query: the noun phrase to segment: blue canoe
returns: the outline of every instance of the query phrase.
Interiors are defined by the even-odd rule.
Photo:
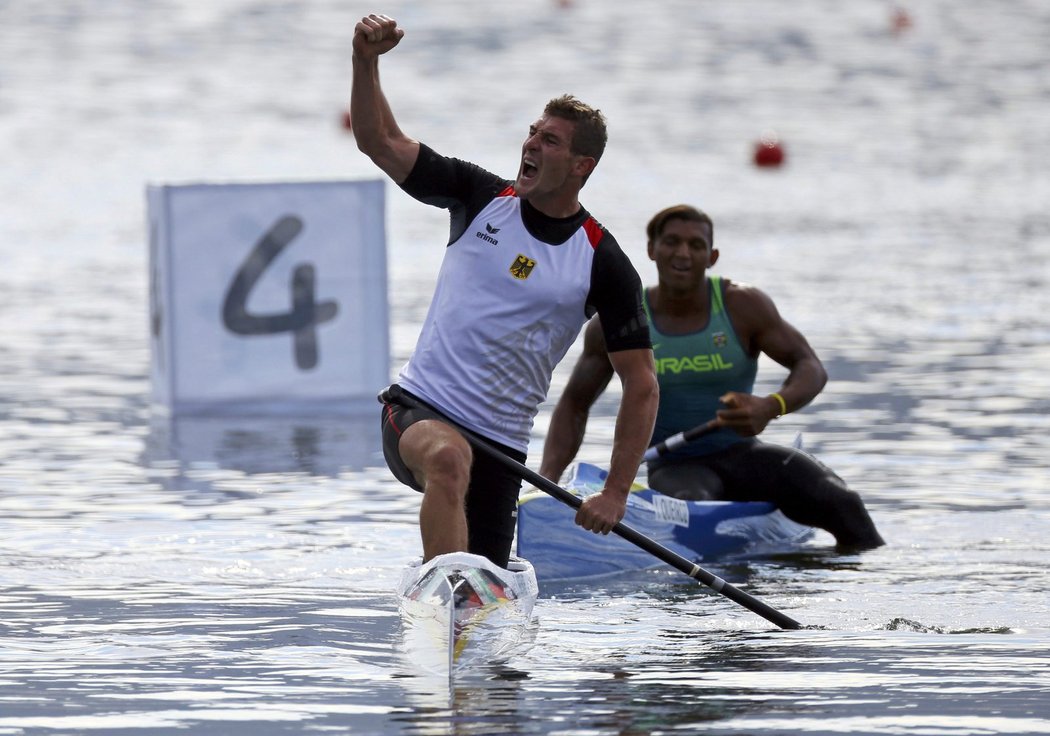
[[[767,554],[795,549],[813,536],[813,529],[788,520],[771,502],[685,501],[672,498],[636,484],[629,496],[624,523],[689,560],[696,562],[722,556]],[[603,536],[585,530],[575,524],[573,509],[540,490],[524,492],[519,500],[517,526],[517,555],[531,562],[539,580],[560,580],[647,569],[664,564],[650,554],[614,534]],[[601,490],[608,472],[594,465],[579,463],[565,489],[583,497]]]

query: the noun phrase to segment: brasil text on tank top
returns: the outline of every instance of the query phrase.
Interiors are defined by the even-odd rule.
[[[659,408],[651,445],[673,435],[709,421],[722,406],[718,398],[728,391],[752,393],[757,370],[758,360],[747,355],[733,327],[724,303],[721,276],[708,275],[707,282],[710,303],[708,324],[699,331],[683,335],[668,335],[661,332],[653,319],[647,289],[644,295],[644,306],[649,320],[660,393]],[[701,438],[650,463],[651,469],[672,458],[710,454],[747,439],[728,429],[722,429]]]

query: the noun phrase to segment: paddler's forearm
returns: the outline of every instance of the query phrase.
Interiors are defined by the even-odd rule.
[[[606,354],[599,324],[596,317],[584,330],[584,349],[554,410],[545,443],[540,472],[546,479],[556,482],[577,454],[584,438],[591,407],[606,387],[613,374],[613,369]]]
[[[650,371],[640,371],[625,378],[623,382],[623,393],[615,427],[613,447],[608,476],[604,486],[609,492],[626,495],[634,481],[646,450],[651,439],[659,402],[659,390],[655,374]]]
[[[563,396],[556,406],[552,416],[544,446],[539,474],[556,484],[567,467],[575,457],[578,452],[585,434],[589,413],[589,406],[574,406],[567,396]]]
[[[418,154],[419,143],[404,134],[399,127],[380,84],[377,56],[362,56],[355,54],[352,63],[352,82],[350,106],[351,127],[359,150],[369,156],[377,166],[390,176],[395,183],[401,183],[407,178]]]
[[[378,56],[365,57],[354,54],[352,58],[352,78],[350,108],[352,131],[359,149],[367,155],[371,155],[381,147],[384,120],[392,120],[393,116],[379,83]]]
[[[823,389],[827,381],[827,374],[821,362],[814,356],[800,361],[793,366],[777,393],[783,398],[786,408],[786,413],[797,411],[810,403]],[[777,414],[781,413],[778,408]]]

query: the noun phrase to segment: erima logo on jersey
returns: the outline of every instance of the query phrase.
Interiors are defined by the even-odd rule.
[[[659,375],[666,373],[680,374],[684,372],[691,372],[700,373],[732,369],[734,364],[725,362],[721,354],[716,353],[707,355],[701,354],[679,358],[669,357],[656,359],[656,370]]]
[[[536,264],[535,260],[529,258],[522,254],[518,254],[515,260],[511,265],[509,271],[515,278],[523,280],[528,278]]]
[[[476,231],[476,237],[492,244],[493,245],[498,245],[498,240],[492,236],[496,234],[500,231],[500,228],[494,227],[490,224],[486,223],[485,227],[487,231],[487,234],[480,231]]]

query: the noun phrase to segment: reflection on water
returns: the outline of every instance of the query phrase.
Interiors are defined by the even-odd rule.
[[[701,205],[717,222],[720,274],[760,285],[823,356],[832,380],[814,405],[771,426],[766,439],[788,445],[801,430],[807,447],[862,493],[888,545],[863,555],[839,555],[820,534],[798,554],[712,563],[711,570],[807,625],[788,633],[668,570],[541,589],[535,647],[506,666],[437,685],[397,656],[396,579],[418,552],[418,494],[395,483],[382,463],[376,410],[352,417],[161,417],[148,407],[148,296],[143,191],[146,182],[309,180],[376,177],[339,124],[348,86],[349,33],[361,10],[327,2],[165,3],[2,5],[0,28],[0,524],[0,734],[132,733],[271,734],[334,730],[364,734],[860,733],[1050,734],[1047,596],[1050,429],[1050,237],[1046,69],[1050,11],[1037,0],[916,4],[908,28],[892,28],[885,4],[662,2],[645,11],[624,0],[440,5],[393,0],[383,9],[406,23],[406,40],[384,63],[384,81],[404,129],[440,150],[513,172],[524,130],[546,98],[566,90],[598,104],[610,118],[610,147],[583,197],[651,282],[641,226],[655,210],[679,200]],[[406,359],[426,310],[448,218],[388,189],[393,366]],[[616,389],[596,405],[581,460],[607,465]],[[750,166],[751,143],[769,126],[779,131],[789,158],[776,172]],[[783,372],[763,361],[758,391],[775,391]],[[550,404],[538,416],[531,462],[539,456]],[[553,378],[553,396],[563,388],[577,346]]]
[[[379,403],[374,411],[337,416],[210,416],[156,415],[152,417],[144,462],[149,465],[176,463],[182,466],[216,465],[250,474],[271,473],[305,473],[313,475],[336,475],[343,471],[355,472],[384,465],[379,432]]]

